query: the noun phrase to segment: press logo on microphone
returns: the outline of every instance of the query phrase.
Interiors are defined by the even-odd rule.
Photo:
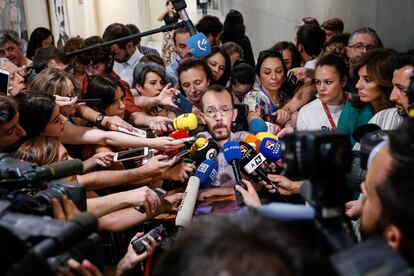
[[[207,50],[208,40],[204,38],[203,40],[199,41],[197,41],[197,46],[200,50],[205,51]]]
[[[204,163],[201,163],[197,170],[198,171],[202,173],[206,173],[207,169],[208,170],[209,167],[210,166]]]

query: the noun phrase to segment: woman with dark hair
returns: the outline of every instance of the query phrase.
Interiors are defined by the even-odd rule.
[[[358,95],[351,96],[344,107],[338,122],[338,130],[348,134],[353,146],[356,140],[353,140],[352,135],[355,129],[360,126],[367,123],[374,115],[380,111],[393,106],[393,104],[390,100],[390,95],[393,88],[392,80],[393,74],[393,63],[396,55],[394,51],[386,49],[375,49],[368,52],[359,59],[354,65],[352,71],[353,80],[357,80],[356,87],[358,91]]]
[[[273,131],[275,134],[291,119],[292,115],[290,111],[283,108],[283,107],[291,97],[291,92],[287,86],[286,80],[287,78],[287,70],[281,54],[276,51],[265,50],[265,51],[260,52],[255,71],[259,81],[259,88],[249,92],[245,95],[243,102],[249,106],[249,110],[248,121],[250,122],[252,119],[266,115],[276,115],[276,123]]]
[[[229,90],[234,94],[235,103],[242,103],[245,95],[252,90],[255,82],[255,72],[253,68],[248,64],[244,62],[239,62],[238,60],[235,64],[233,69],[231,73]]]
[[[211,70],[213,83],[211,84],[219,84],[223,86],[226,86],[229,80],[230,75],[231,71],[231,62],[230,57],[227,52],[221,47],[213,47],[211,52],[208,56],[204,58]]]
[[[54,44],[54,40],[52,32],[48,29],[43,27],[38,27],[31,33],[30,38],[28,43],[26,56],[28,59],[32,59],[36,52],[36,50],[42,47],[53,46]]]
[[[289,70],[293,68],[302,67],[300,54],[296,47],[292,42],[284,41],[280,41],[271,47],[269,50],[278,51],[282,54],[284,63],[285,63],[287,70]]]
[[[253,67],[255,66],[255,60],[251,44],[249,39],[245,33],[245,28],[243,16],[239,11],[231,9],[227,14],[223,25],[223,32],[221,38],[221,42],[224,43],[230,41],[240,45],[243,50],[244,59],[247,63]]]

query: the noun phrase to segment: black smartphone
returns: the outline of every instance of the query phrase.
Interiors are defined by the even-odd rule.
[[[9,85],[9,72],[5,70],[1,69],[0,70],[0,92],[6,94],[7,94]]]
[[[179,110],[181,114],[186,113],[191,113],[192,111],[193,106],[191,102],[185,96],[180,93],[174,98],[174,103],[177,105]]]
[[[115,155],[113,159],[116,162],[118,162],[130,160],[134,160],[141,159],[149,155],[149,151],[148,147],[143,147],[145,148],[141,148],[123,151],[115,153]]]
[[[164,190],[160,188],[156,188],[154,191],[158,196],[161,199],[168,193]],[[138,211],[142,213],[146,212],[145,211],[145,208],[142,206],[135,206],[134,208]]]

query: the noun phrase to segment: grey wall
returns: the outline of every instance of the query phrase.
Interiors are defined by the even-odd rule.
[[[401,51],[414,48],[414,4],[414,0],[220,0],[220,9],[224,15],[231,9],[238,9],[244,16],[247,34],[252,43],[256,58],[259,51],[270,47],[276,42],[283,40],[293,41],[296,31],[295,27],[299,24],[302,18],[308,16],[312,16],[318,19],[320,23],[330,18],[335,17],[341,18],[345,24],[345,32],[351,32],[360,27],[367,26],[375,29],[383,41],[385,46]]]

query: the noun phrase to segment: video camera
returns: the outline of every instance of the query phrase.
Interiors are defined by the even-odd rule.
[[[9,156],[3,156],[0,160],[0,241],[2,245],[0,251],[0,257],[2,261],[0,265],[0,275],[55,275],[57,268],[67,268],[67,261],[71,258],[81,261],[86,258],[100,266],[102,258],[98,252],[102,252],[99,247],[99,236],[95,233],[98,225],[96,217],[92,214],[83,212],[78,216],[68,221],[62,221],[51,219],[52,213],[51,202],[52,198],[60,198],[65,195],[74,202],[81,211],[86,211],[86,194],[83,185],[75,185],[67,183],[60,178],[66,177],[83,172],[83,166],[81,160],[70,160],[40,167],[35,164],[18,160]],[[51,179],[46,189],[42,190]]]

